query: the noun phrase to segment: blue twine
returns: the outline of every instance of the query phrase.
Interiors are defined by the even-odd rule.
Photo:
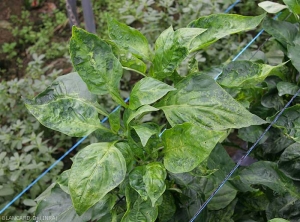
[[[295,98],[300,92],[300,88],[297,92],[291,99],[277,115],[274,119],[269,125],[266,129],[257,140],[251,147],[243,157],[239,160],[235,166],[225,178],[222,182],[218,187],[203,204],[197,212],[190,221],[191,222],[193,222],[196,218],[203,210],[211,200],[216,194],[223,186],[233,174],[237,169],[243,161],[253,150],[256,146],[269,130],[272,126],[278,119],[287,108],[292,102]]]
[[[239,0],[238,0],[231,5],[225,10],[225,13],[227,13],[233,8],[241,1]]]

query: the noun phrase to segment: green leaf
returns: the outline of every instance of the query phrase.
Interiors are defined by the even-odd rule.
[[[250,126],[248,127],[239,129],[238,132],[238,137],[245,141],[253,143],[255,143],[265,130],[260,126]],[[260,140],[259,144],[263,144],[267,139],[268,137],[268,133]]]
[[[125,159],[126,163],[127,172],[130,172],[131,170],[135,165],[134,166],[135,162],[134,154],[132,149],[129,145],[129,144],[124,142],[120,142],[115,144],[116,148],[120,149],[119,150],[122,154]]]
[[[58,177],[56,181],[59,185],[62,190],[68,194],[69,194],[69,190],[68,186],[69,176],[71,172],[71,170],[65,170],[65,171],[61,173]]]
[[[140,138],[141,142],[143,146],[147,146],[146,145],[148,141],[151,136],[159,133],[159,126],[154,123],[141,123],[141,124],[134,126],[132,126]]]
[[[96,97],[89,92],[86,85],[77,73],[71,73],[66,75],[58,77],[45,91],[41,93],[32,100],[26,99],[25,104],[27,108],[39,121],[43,125],[51,129],[56,130],[73,137],[81,137],[89,134],[98,129],[106,131],[110,131],[99,122],[98,113],[105,115],[108,115],[106,111],[95,101],[97,101]]]
[[[142,35],[139,31],[124,24],[119,22],[116,20],[110,17],[109,16],[107,20],[108,22],[108,29],[110,38],[119,46],[129,51],[137,57],[146,60],[150,60],[150,55],[148,42],[145,36]]]
[[[160,222],[167,222],[171,220],[176,211],[176,208],[175,201],[171,192],[169,191],[165,191],[163,195],[163,201],[161,205],[159,206],[158,211],[158,218]]]
[[[288,192],[292,195],[298,198],[300,197],[300,196],[296,188],[293,184],[292,180],[290,179],[281,172],[278,168],[276,162],[260,161],[255,163],[254,163],[240,172],[240,176],[239,176],[242,181],[247,184],[258,184],[266,186],[278,193],[280,194],[284,194]]]
[[[247,111],[241,104],[236,101],[209,76],[201,74],[195,74],[185,78],[176,85],[177,90],[168,93],[156,106],[158,108],[163,110],[169,122],[172,126],[186,122],[192,122],[198,124],[202,127],[214,130],[222,130],[230,128],[237,128],[246,127],[252,125],[259,125],[265,123],[265,121]]]
[[[213,199],[209,202],[208,207],[209,210],[219,210],[224,208],[230,204],[235,198],[237,193],[237,191],[229,185],[225,184],[219,192],[215,195]],[[205,199],[208,199],[210,196],[219,185],[221,181],[217,180],[216,180],[212,177],[208,178],[201,178],[200,184],[202,191],[205,195]]]
[[[153,207],[152,207],[150,199],[144,201],[140,198],[138,198],[134,203],[131,209],[128,210],[122,219],[122,222],[154,222],[156,219],[158,215],[158,210],[157,206]]]
[[[234,199],[229,205],[223,209],[216,211],[211,212],[208,217],[206,221],[207,222],[234,222],[233,218],[236,205],[238,201],[238,199]]]
[[[126,107],[127,106],[121,97],[118,90],[121,77],[122,77],[123,71],[122,66],[118,59],[114,55],[110,46],[104,41],[99,38],[95,35],[87,32],[82,29],[73,26],[72,33],[72,37],[70,41],[70,52],[71,58],[73,65],[83,80],[87,85],[88,89],[93,93],[99,95],[103,95],[109,93],[116,102]]]
[[[132,90],[132,91],[130,95],[130,101],[129,108],[134,110],[138,108],[143,105],[154,103],[165,95],[170,91],[176,90],[176,89],[158,80],[154,79],[150,77],[145,77],[136,84]]]
[[[144,200],[147,200],[148,196],[146,191],[145,184],[143,180],[143,176],[144,176],[146,171],[146,167],[144,166],[137,166],[139,167],[135,167],[131,172],[129,176],[129,183],[132,188],[139,193],[140,197]]]
[[[143,175],[143,180],[145,184],[145,188],[148,195],[152,203],[152,207],[155,207],[155,204],[164,192],[166,188],[165,181],[167,174],[165,167],[161,164],[157,162],[153,162],[146,165],[146,171],[144,177]]]
[[[296,44],[295,46],[289,45],[287,47],[288,52],[288,56],[291,60],[292,63],[299,73],[300,71],[300,65],[299,61],[300,51],[300,44]]]
[[[128,50],[121,48],[116,44],[112,41],[108,40],[105,41],[112,46],[112,49],[116,57],[118,58],[124,69],[134,71],[140,74],[145,76],[145,74],[147,67],[145,63],[141,60],[139,59],[130,52]]]
[[[128,116],[124,118],[124,120],[126,123],[126,125],[130,125],[128,124],[135,118],[147,112],[159,111],[157,110],[160,110],[156,108],[149,105],[146,105],[142,106],[136,110],[134,111],[132,111],[128,109],[125,111],[127,111],[126,115]]]
[[[286,195],[284,196],[279,196],[271,201],[267,208],[266,209],[266,215],[268,220],[275,218],[282,218],[291,219],[291,222],[298,222],[300,219],[300,202],[299,198],[292,197],[291,195]]]
[[[295,143],[287,147],[281,155],[278,164],[278,166],[281,171],[285,173],[286,176],[294,180],[299,181],[300,181],[300,145],[299,143]]]
[[[179,173],[188,172],[192,170],[204,160],[208,157],[210,153],[222,136],[223,137],[225,134],[225,132],[217,131],[211,131],[190,123],[185,123],[183,124],[174,126],[174,127],[165,131],[162,137],[162,139],[165,145],[165,149],[164,164],[167,170],[173,173]]]
[[[116,201],[116,197],[112,195],[107,195],[102,199],[98,202],[89,210],[81,216],[77,215],[73,206],[70,196],[59,188],[60,187],[56,186],[51,190],[51,194],[49,195],[38,204],[35,214],[36,218],[47,218],[47,221],[67,221],[78,222],[94,220],[98,220],[105,216],[105,215],[110,214],[110,211],[113,207]]]
[[[300,105],[296,105],[286,109],[278,119],[274,126],[279,128],[283,130],[283,133],[289,137],[297,142],[300,142]],[[277,114],[275,114],[275,115],[267,119],[270,121],[273,121]]]
[[[120,115],[120,108],[114,111],[115,112],[110,113],[108,117],[109,119],[110,126],[113,132],[117,133],[119,131],[120,127],[121,116]]]
[[[278,94],[279,96],[286,95],[295,95],[296,93],[300,88],[300,87],[295,84],[288,82],[280,82],[278,83],[277,84]]]
[[[266,18],[263,23],[263,27],[265,31],[271,35],[282,44],[283,44],[286,48],[287,44],[292,45],[294,45],[293,41],[296,35],[297,35],[298,29],[296,25],[289,22],[282,21],[278,21],[270,18]]]
[[[218,83],[223,86],[231,88],[231,87],[244,88],[250,88],[254,87],[259,83],[263,82],[266,77],[273,74],[272,71],[282,66],[284,63],[281,64],[277,66],[272,66],[264,64],[255,63],[250,61],[235,61],[230,63],[224,68],[222,73],[217,80]]]
[[[175,31],[173,30],[172,26],[160,34],[156,41],[155,46],[155,55],[149,72],[151,76],[157,79],[163,79],[166,77],[171,76],[177,67],[184,59],[188,55],[189,51],[189,47],[191,42],[195,37],[204,32],[207,29],[193,28],[181,28]]]
[[[258,3],[258,6],[265,10],[266,12],[270,13],[275,14],[288,7],[285,5],[280,4],[275,2],[267,1],[263,1],[265,2]]]
[[[196,51],[206,47],[217,41],[217,40],[226,36],[232,34],[253,29],[259,25],[262,20],[265,16],[265,14],[258,16],[244,16],[232,14],[212,14],[214,15],[205,16],[191,22],[187,27],[200,28],[207,29],[207,31],[196,37],[192,42],[190,46],[190,51]]]
[[[300,13],[300,4],[299,0],[283,0],[284,3],[289,7],[290,11],[292,11],[294,13],[299,15]]]
[[[129,182],[131,187],[137,191],[142,199],[146,201],[149,197],[152,203],[152,207],[154,207],[156,202],[159,198],[164,192],[166,188],[165,182],[164,182],[166,178],[166,172],[165,168],[159,163],[153,162],[147,165],[137,167],[130,173],[129,178]]]
[[[273,219],[267,221],[269,222],[290,222],[290,221],[280,218],[275,218]]]
[[[124,180],[126,173],[126,163],[122,154],[114,145],[114,143],[93,143],[83,149],[75,156],[71,170],[69,181],[69,189],[74,207],[78,215],[82,214],[100,200],[110,191],[119,185]]]

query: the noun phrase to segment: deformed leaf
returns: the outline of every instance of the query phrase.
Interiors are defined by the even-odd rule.
[[[140,138],[141,142],[143,146],[147,146],[146,145],[148,141],[151,136],[159,133],[159,126],[153,123],[141,123],[141,124],[133,126],[132,126]]]
[[[266,122],[265,121],[247,111],[240,103],[235,100],[209,76],[197,73],[187,77],[175,85],[176,91],[169,92],[156,106],[158,108],[163,110],[169,122],[172,126],[186,122],[191,122],[196,123],[202,127],[213,130],[222,130],[230,128],[240,128],[252,125],[260,125]]]
[[[257,162],[252,164],[243,170],[241,171],[239,176],[242,181],[247,184],[258,184],[263,185],[268,187],[274,191],[280,194],[284,194],[288,192],[292,195],[298,198],[300,197],[300,195],[297,190],[297,189],[293,184],[292,180],[290,179],[283,173],[279,170],[276,163],[274,162],[263,161],[259,161]]]
[[[253,29],[259,25],[262,20],[265,16],[264,14],[257,16],[244,16],[232,14],[212,14],[214,15],[205,16],[191,22],[188,27],[208,29],[205,32],[195,38],[192,42],[190,46],[190,51],[196,51],[206,47],[217,41],[217,40],[226,36],[232,34]]]
[[[300,181],[300,145],[299,143],[295,143],[287,147],[281,155],[278,164],[278,166],[281,171],[285,173],[286,176],[294,180],[299,181]]]
[[[108,17],[108,25],[109,35],[113,42],[125,49],[126,49],[132,53],[139,58],[146,59],[144,60],[148,60],[150,59],[150,55],[148,42],[145,36],[142,35],[139,31],[124,24],[119,22],[116,20],[110,17]]]
[[[233,222],[235,221],[231,218],[234,216],[236,205],[238,201],[238,199],[235,199],[227,206],[223,209],[216,211],[214,211],[209,214],[207,219],[206,222]],[[249,221],[247,222],[251,222],[253,221]]]
[[[150,104],[155,102],[161,98],[170,91],[176,90],[175,88],[158,80],[154,79],[150,77],[145,77],[136,84],[132,90],[132,91],[130,95],[130,101],[129,108],[134,110],[143,105]]]
[[[285,5],[280,4],[275,2],[268,1],[264,1],[260,3],[258,3],[258,6],[265,10],[266,12],[274,14],[279,12],[284,9],[288,7]]]
[[[209,156],[210,153],[220,139],[220,138],[224,136],[225,132],[219,131],[213,131],[205,129],[197,125],[194,125],[190,123],[185,123],[183,124],[174,126],[174,127],[165,131],[162,137],[162,139],[165,145],[165,149],[164,164],[167,170],[173,173],[179,173],[188,172],[192,170]]]
[[[164,78],[172,75],[175,70],[188,54],[189,52],[189,47],[192,40],[197,36],[205,31],[205,29],[197,28],[181,28],[175,31],[173,30],[172,26],[162,32],[156,41],[155,46],[155,55],[149,72],[151,76],[157,79],[164,79]]]
[[[114,145],[114,143],[93,143],[80,151],[74,158],[69,179],[69,189],[74,207],[78,215],[81,215],[96,203],[102,199],[107,193],[119,185],[124,180],[126,173],[126,163],[122,154]]]
[[[230,63],[223,69],[223,70],[222,74],[218,77],[217,81],[220,85],[231,88],[237,87],[238,88],[249,88],[254,87],[259,83],[263,82],[266,77],[272,74],[272,71],[284,65],[284,63],[277,66],[272,66],[264,64],[255,63],[250,61],[234,61]]]
[[[107,94],[109,93],[115,101],[122,105],[126,107],[127,106],[121,97],[118,89],[119,85],[123,72],[122,66],[118,59],[114,55],[110,46],[103,40],[102,40],[95,35],[87,32],[82,29],[73,26],[72,33],[72,37],[70,41],[70,52],[71,58],[73,65],[83,80],[87,85],[88,89],[93,93],[99,95]]]
[[[152,207],[155,207],[155,204],[164,192],[166,188],[165,180],[167,175],[167,173],[165,168],[161,163],[155,162],[153,162],[146,165],[146,171],[144,177],[143,175],[143,180],[145,184],[145,188],[148,195],[152,203]]]
[[[278,119],[274,125],[274,126],[279,128],[283,130],[283,133],[289,137],[297,142],[300,142],[300,105],[296,105],[286,109]],[[269,118],[268,120],[273,121],[277,114],[275,114],[275,115]]]
[[[47,127],[61,132],[70,136],[79,137],[85,136],[98,129],[106,131],[111,131],[99,123],[98,113],[105,115],[108,115],[106,111],[98,104],[95,96],[89,92],[86,85],[77,73],[71,73],[66,75],[58,77],[45,91],[41,93],[32,100],[26,99],[25,104],[28,110],[38,119],[40,123]]]

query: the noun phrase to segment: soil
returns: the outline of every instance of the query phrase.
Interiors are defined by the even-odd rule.
[[[31,57],[26,50],[30,45],[23,45],[16,48],[17,56],[12,59],[8,58],[7,54],[1,53],[2,45],[5,43],[12,43],[16,41],[16,38],[12,34],[10,29],[14,26],[11,20],[11,16],[16,16],[21,19],[21,15],[23,10],[30,10],[30,15],[29,19],[35,25],[40,25],[42,21],[40,21],[40,13],[52,15],[51,14],[54,10],[60,6],[60,0],[46,0],[40,5],[36,7],[29,7],[25,8],[25,1],[15,0],[0,0],[0,34],[0,81],[5,80],[10,80],[16,78],[21,78],[25,75],[25,71],[28,64],[31,60]],[[58,60],[47,61],[45,65],[54,64],[56,69],[63,69],[63,74],[70,72],[72,68],[69,63],[62,58],[56,59]],[[68,35],[62,34],[58,29],[53,41],[57,42],[62,41],[67,42],[71,34],[71,29],[68,27],[66,27]],[[22,65],[18,65],[17,61],[17,57],[21,59]],[[28,0],[28,2],[36,2],[33,0]],[[66,10],[63,8],[58,8],[61,10]]]

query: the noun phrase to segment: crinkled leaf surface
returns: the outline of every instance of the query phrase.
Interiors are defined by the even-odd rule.
[[[274,162],[263,161],[259,161],[255,163],[254,163],[243,170],[241,171],[239,176],[242,181],[247,184],[258,184],[263,185],[268,187],[274,191],[280,194],[284,194],[288,192],[292,195],[299,198],[300,196],[300,195],[296,188],[293,184],[292,180],[287,177],[284,173],[279,170],[276,163]]]
[[[47,89],[32,100],[26,99],[25,104],[28,110],[38,119],[40,123],[47,127],[61,132],[70,136],[79,137],[85,136],[98,129],[110,131],[102,125],[101,125],[98,117],[98,113],[105,115],[108,115],[106,111],[97,104],[95,96],[89,92],[86,85],[77,73],[72,73],[58,77]]]
[[[171,86],[153,78],[149,77],[146,77],[141,80],[134,86],[130,95],[130,101],[129,108],[132,109],[136,109],[143,105],[150,104],[155,102],[161,98],[170,91],[176,90],[175,88]]]
[[[283,1],[289,8],[292,12],[296,14],[300,14],[300,4],[299,0],[283,0]]]
[[[51,194],[44,199],[39,203],[35,213],[36,218],[37,217],[50,219],[46,221],[66,221],[79,222],[93,220],[97,220],[101,219],[104,215],[110,214],[110,211],[113,207],[116,201],[116,197],[112,195],[107,195],[98,202],[90,209],[81,216],[77,215],[72,203],[70,196],[59,188],[60,187],[56,186],[51,190]]]
[[[214,15],[205,16],[191,22],[188,26],[190,27],[207,29],[207,31],[196,37],[192,42],[190,46],[190,51],[195,51],[206,47],[217,41],[217,40],[226,36],[232,34],[253,29],[259,25],[262,20],[265,16],[265,14],[258,16],[245,16],[230,14],[212,14]]]
[[[280,82],[278,83],[277,84],[278,94],[279,96],[286,95],[295,95],[296,93],[300,88],[300,87],[293,83],[287,82]]]
[[[271,13],[277,13],[282,10],[288,7],[285,5],[280,4],[275,2],[268,1],[264,1],[260,3],[258,3],[259,8],[260,7],[263,8],[266,12]]]
[[[177,67],[184,59],[188,55],[189,51],[189,47],[191,42],[195,37],[204,32],[207,29],[195,28],[181,28],[175,31],[173,30],[172,26],[162,32],[156,41],[155,46],[155,54],[150,71],[151,76],[157,79],[163,79],[166,77],[171,76]]]
[[[300,181],[300,145],[299,143],[295,143],[287,147],[281,155],[278,164],[278,166],[281,171],[285,173],[286,176],[294,180]]]
[[[234,214],[236,205],[238,201],[238,199],[235,199],[227,206],[223,209],[216,211],[214,211],[208,214],[208,218],[207,218],[206,222],[234,222],[234,220],[232,218]]]
[[[224,136],[225,132],[219,131],[213,131],[205,129],[197,125],[194,125],[190,123],[185,123],[183,124],[174,126],[174,127],[165,131],[162,137],[162,139],[165,145],[165,149],[164,164],[167,170],[173,173],[179,173],[188,172],[194,169],[198,165],[206,158],[208,157],[210,153],[222,136]]]
[[[161,163],[155,162],[153,162],[148,164],[147,163],[146,168],[145,175],[143,176],[143,180],[145,184],[145,188],[148,195],[152,203],[152,207],[155,207],[155,204],[164,192],[166,188],[165,180],[167,175],[167,173],[165,168]]]
[[[141,124],[133,126],[132,126],[140,138],[141,142],[143,146],[147,146],[146,145],[148,141],[151,136],[159,133],[159,126],[154,123],[141,123]]]
[[[242,105],[235,100],[209,76],[201,74],[195,74],[185,78],[176,85],[175,84],[176,91],[170,91],[156,106],[156,107],[163,110],[169,122],[172,126],[186,122],[191,122],[196,123],[205,128],[216,130],[222,130],[230,128],[237,128],[246,127],[252,125],[259,125],[265,123],[265,121],[247,111]]]
[[[108,29],[110,38],[119,46],[129,51],[139,58],[146,59],[144,60],[148,60],[150,59],[150,55],[148,42],[145,36],[142,35],[139,31],[124,24],[119,22],[116,20],[110,17],[108,17]]]
[[[293,41],[296,35],[297,35],[298,29],[296,25],[289,22],[282,21],[278,21],[270,18],[266,18],[263,23],[263,27],[265,31],[271,35],[282,44],[285,46],[288,44],[293,45],[294,45]]]
[[[276,123],[273,125],[283,130],[284,133],[289,137],[297,142],[300,142],[300,105],[296,105],[286,109],[278,119]],[[275,115],[268,119],[271,121],[273,121],[276,116],[277,115]]]
[[[75,210],[80,215],[86,211],[105,196],[110,191],[119,185],[124,180],[126,173],[126,162],[121,152],[115,147],[113,143],[94,143],[82,149],[75,157],[71,169],[69,180],[69,187],[70,193]]]
[[[220,85],[231,88],[233,87],[244,88],[248,88],[255,87],[257,84],[262,82],[268,75],[272,74],[272,71],[277,68],[283,65],[284,64],[281,64],[277,66],[272,66],[264,64],[255,63],[250,61],[234,61],[230,63],[223,69],[223,70],[222,74],[218,77],[217,81]]]
[[[134,166],[135,160],[133,150],[129,145],[129,144],[124,142],[120,142],[115,144],[116,148],[118,148],[122,154],[125,159],[126,163],[127,170],[129,173]]]
[[[103,40],[102,40],[95,35],[87,32],[82,29],[73,26],[72,33],[72,37],[70,41],[70,52],[71,58],[73,65],[83,80],[87,85],[88,89],[95,94],[101,95],[109,93],[115,101],[122,105],[126,107],[127,106],[122,99],[119,93],[119,85],[123,72],[122,66],[118,59],[114,55],[110,46]]]
[[[112,49],[116,57],[118,58],[124,69],[131,70],[137,72],[142,75],[146,75],[145,74],[147,67],[145,63],[130,52],[127,50],[118,46],[117,45],[117,44],[112,41],[108,40],[105,41],[112,46]]]

